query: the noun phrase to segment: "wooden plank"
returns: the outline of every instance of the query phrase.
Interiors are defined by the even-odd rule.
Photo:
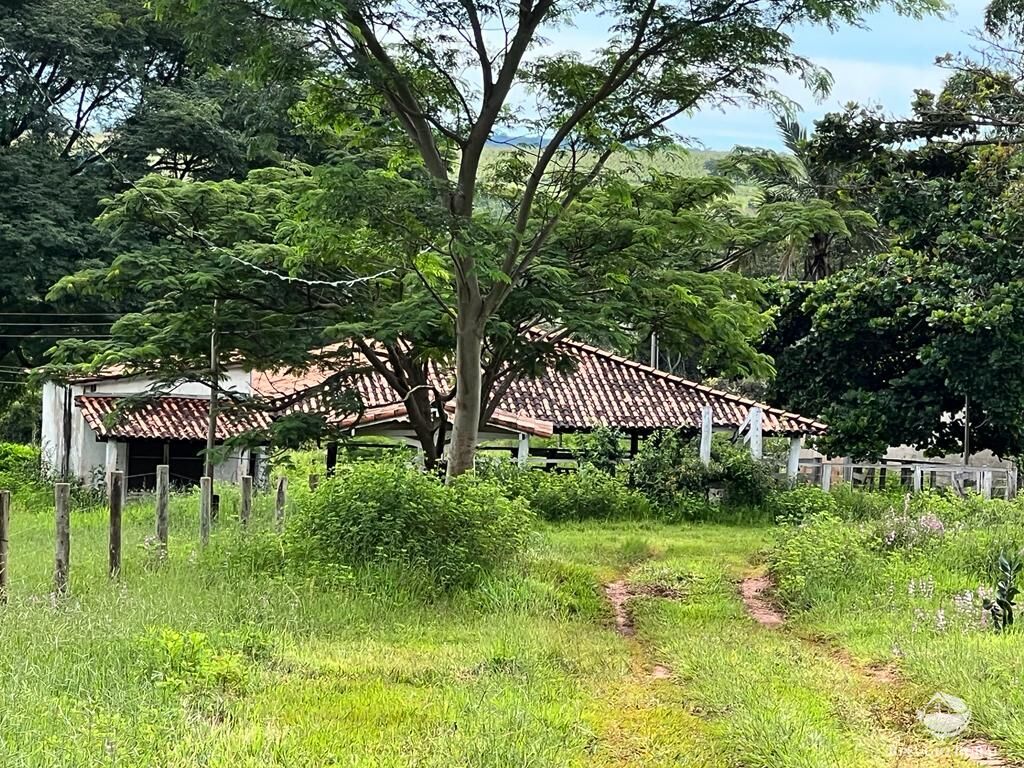
[[[243,475],[241,479],[241,496],[240,521],[243,526],[247,526],[250,520],[252,507],[253,479],[250,475]]]
[[[0,493],[0,604],[7,604],[9,597],[8,593],[9,573],[9,536],[11,492],[3,489]]]
[[[110,473],[109,511],[110,515],[109,528],[109,564],[108,573],[111,578],[116,578],[120,573],[122,561],[122,520],[124,500],[124,473],[120,471],[115,471]]]
[[[277,481],[275,505],[275,522],[278,529],[282,529],[285,518],[285,514],[287,495],[287,485],[288,481],[286,476],[280,476]]]
[[[157,465],[156,472],[156,537],[161,559],[166,558],[168,549],[169,507],[169,464]]]
[[[210,536],[212,516],[212,478],[205,476],[200,478],[200,527],[199,525],[200,544],[205,547],[208,544]]]
[[[54,588],[55,594],[59,597],[67,594],[69,585],[70,549],[70,483],[63,482],[55,484],[55,516],[56,536],[55,557]]]

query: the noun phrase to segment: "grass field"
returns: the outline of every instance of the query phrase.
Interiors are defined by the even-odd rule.
[[[72,522],[71,597],[57,604],[49,598],[53,542],[52,508],[16,499],[11,534],[11,604],[0,612],[0,764],[5,768],[111,766],[225,767],[286,766],[687,766],[697,767],[960,766],[950,749],[926,741],[907,720],[920,690],[913,684],[894,690],[858,673],[843,657],[794,633],[761,628],[745,614],[736,585],[775,535],[770,528],[620,524],[544,526],[536,535],[527,562],[513,573],[492,577],[474,590],[429,602],[397,578],[343,579],[327,584],[261,575],[240,558],[232,495],[228,491],[210,550],[198,554],[194,497],[173,500],[170,558],[158,563],[150,543],[152,506],[130,504],[125,525],[125,567],[118,582],[105,575],[106,527],[103,509],[76,508]],[[639,595],[629,603],[635,635],[617,633],[602,585],[623,576]],[[850,623],[837,636],[860,653],[866,646]],[[269,498],[257,503],[258,528],[269,524]],[[800,632],[813,631],[823,618],[809,613]]]

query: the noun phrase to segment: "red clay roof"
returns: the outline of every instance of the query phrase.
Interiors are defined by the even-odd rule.
[[[100,437],[128,439],[205,440],[209,414],[208,400],[198,397],[163,396],[112,416],[124,397],[82,394],[75,399],[89,427]],[[217,426],[217,439],[222,440],[271,426],[269,414],[250,411],[241,413],[226,407],[219,415]]]
[[[497,408],[488,421],[490,426],[513,432],[521,432],[541,438],[551,437],[554,433],[554,425],[550,422],[508,412]],[[398,421],[405,421],[407,416],[406,406],[399,402],[367,409],[361,414],[351,414],[337,422],[338,426],[356,428],[377,424]],[[446,402],[445,409],[449,415],[454,413],[454,404]]]
[[[737,429],[744,421],[752,407],[761,407],[763,414],[762,428],[766,435],[813,435],[823,433],[828,427],[823,423],[746,398],[698,384],[590,345],[564,340],[558,344],[577,363],[573,371],[550,370],[537,379],[521,378],[512,384],[500,403],[500,409],[506,413],[552,423],[556,432],[588,430],[601,425],[644,432],[664,428],[700,429],[702,406],[711,405],[714,427]],[[253,386],[256,393],[273,398],[320,384],[329,374],[315,368],[298,376],[285,373],[254,373]],[[402,404],[382,375],[373,370],[354,376],[352,384],[356,387],[367,410]],[[435,370],[431,383],[442,391],[448,390],[451,384]]]
[[[598,348],[577,342],[565,341],[559,345],[575,359],[576,369],[565,372],[550,370],[538,379],[520,379],[512,383],[501,403],[503,408],[553,422],[557,431],[589,429],[601,425],[645,431],[663,428],[700,429],[702,406],[711,405],[713,426],[737,429],[744,421],[752,407],[761,407],[763,414],[762,429],[768,435],[822,434],[828,427],[823,423],[742,397],[698,384]]]
[[[512,383],[491,420],[492,426],[539,436],[591,429],[601,425],[644,432],[662,428],[700,429],[702,406],[711,405],[714,427],[736,429],[744,422],[753,406],[762,408],[765,435],[813,435],[823,433],[828,427],[815,420],[692,382],[592,346],[572,341],[561,341],[559,347],[576,361],[574,371],[550,370],[537,379],[521,378]],[[91,427],[102,437],[158,437],[166,439],[204,439],[207,419],[205,403],[201,398],[164,397],[128,414],[117,427],[107,428],[103,418],[115,408],[119,398],[87,395],[77,398]],[[405,406],[381,374],[367,369],[354,374],[350,383],[358,390],[364,407],[362,415],[340,414],[335,423],[356,428],[389,421],[403,421],[406,416]],[[305,372],[253,372],[252,377],[253,393],[272,400],[314,387],[331,374],[321,368]],[[219,421],[225,437],[266,426],[270,416],[250,412],[241,417],[236,413],[234,421],[229,414]],[[290,404],[285,410],[320,412],[319,398],[315,394]],[[434,368],[430,383],[443,392],[450,388],[449,374]],[[360,367],[366,362],[355,360]]]

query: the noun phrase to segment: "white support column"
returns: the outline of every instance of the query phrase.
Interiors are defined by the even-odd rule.
[[[750,417],[749,434],[751,455],[756,459],[761,459],[763,456],[763,446],[762,433],[763,415],[762,410],[758,407],[753,407],[750,412]]]
[[[529,458],[529,435],[520,431],[518,439],[518,448],[517,459],[519,467],[524,467],[527,465]]]
[[[787,479],[790,484],[794,484],[799,474],[800,458],[800,454],[802,446],[802,436],[796,436],[790,438],[789,450],[787,464]]]
[[[710,405],[704,405],[702,411],[700,449],[699,453],[701,462],[706,466],[710,464],[712,443],[713,427],[712,409]]]
[[[823,460],[821,464],[821,489],[826,492],[830,491],[832,476],[832,465],[826,461]]]
[[[919,466],[915,466],[913,472],[913,490],[916,492],[920,492],[923,487],[923,468]]]
[[[981,495],[986,499],[992,499],[993,473],[989,470],[983,470],[980,474],[980,481],[979,483]]]

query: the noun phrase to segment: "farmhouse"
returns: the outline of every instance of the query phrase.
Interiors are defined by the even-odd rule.
[[[565,340],[563,350],[575,364],[568,370],[551,368],[539,377],[514,380],[479,436],[481,441],[516,440],[520,460],[528,458],[531,438],[589,431],[604,424],[629,435],[634,450],[642,437],[660,429],[677,429],[709,438],[713,430],[745,434],[758,454],[762,435],[790,437],[790,474],[795,474],[802,437],[820,434],[827,428],[821,422],[695,383],[592,346]],[[130,489],[152,487],[157,464],[169,463],[173,480],[182,484],[199,482],[208,420],[209,389],[202,384],[185,384],[130,409],[118,408],[128,396],[148,392],[154,384],[143,377],[114,375],[78,381],[66,386],[51,382],[45,386],[42,433],[44,458],[56,473],[98,483],[108,471],[125,470]],[[294,409],[315,412],[354,435],[378,435],[417,445],[404,404],[379,373],[362,373],[352,381],[363,407],[359,414],[322,412],[315,396],[303,398],[331,374],[318,369],[301,375],[288,372],[247,372],[237,365],[228,368],[222,388],[234,397],[254,397],[268,403],[288,401],[280,412]],[[233,410],[226,400],[218,424],[217,441],[268,427],[274,411]],[[235,482],[243,474],[260,475],[263,449],[231,452],[217,467],[216,478]]]

